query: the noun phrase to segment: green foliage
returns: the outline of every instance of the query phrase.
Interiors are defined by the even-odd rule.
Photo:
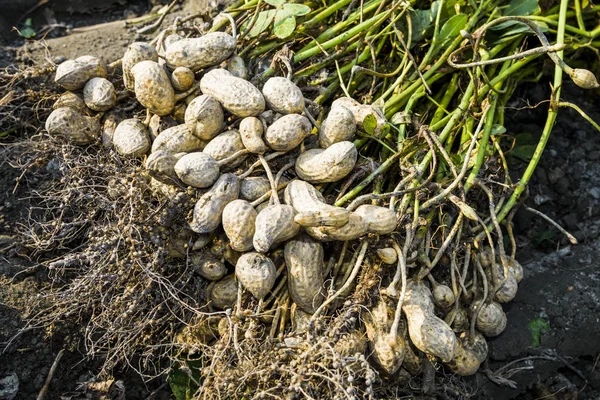
[[[531,332],[532,336],[532,347],[535,348],[539,347],[541,344],[541,335],[549,331],[550,327],[548,322],[541,318],[537,318],[529,322],[528,327]]]
[[[173,370],[168,379],[170,388],[176,400],[190,400],[194,398],[194,394],[199,388],[201,362],[198,360],[181,360],[178,364],[174,365]]]
[[[36,36],[36,32],[32,27],[32,22],[31,18],[27,18],[24,23],[22,29],[17,31],[19,35],[20,36],[27,39],[32,38]]]
[[[296,26],[296,17],[303,16],[307,14],[311,11],[311,7],[301,4],[287,3],[283,0],[265,0],[265,2],[276,8],[259,12],[253,25],[248,33],[249,37],[255,37],[266,31],[273,22],[272,32],[278,39],[284,39],[292,35]],[[247,29],[249,21],[241,29]]]

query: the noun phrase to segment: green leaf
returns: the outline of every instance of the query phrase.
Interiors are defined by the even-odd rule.
[[[252,28],[248,34],[251,37],[255,37],[266,30],[269,26],[274,18],[277,11],[275,10],[267,10],[259,13],[257,18]]]
[[[498,124],[494,124],[492,127],[491,131],[491,135],[501,135],[507,132],[507,129],[503,126]]]
[[[311,11],[311,7],[301,4],[297,4],[287,3],[283,5],[283,9],[296,16],[302,16],[307,14]]]
[[[419,9],[410,12],[411,16],[412,34],[411,47],[418,43],[427,34],[429,30],[433,31],[437,14],[440,8],[440,0],[432,2],[430,9],[423,10]]]
[[[292,34],[296,26],[296,21],[294,15],[283,9],[281,9],[276,12],[274,25],[273,32],[278,38],[282,39],[286,38]]]
[[[527,144],[527,145],[516,146],[510,153],[510,155],[519,159],[523,161],[528,162],[532,159],[534,153],[537,146],[535,145],[531,145]]]
[[[457,14],[452,17],[446,21],[439,32],[439,36],[443,42],[454,39],[455,37],[459,35],[461,30],[466,26],[468,19],[467,14]]]
[[[279,7],[283,5],[285,2],[285,0],[265,0],[266,3],[275,7]]]
[[[527,33],[528,34],[532,34],[533,30],[528,26],[523,23],[516,21],[506,21],[490,28],[491,31],[493,31],[502,38],[505,39],[513,38],[515,35]],[[542,32],[548,32],[548,27],[546,23],[540,21],[536,21],[536,23]]]
[[[539,347],[541,344],[541,337],[542,333],[547,333],[550,329],[549,323],[541,318],[537,318],[529,322],[528,327],[531,332],[532,336],[532,347],[535,348]]]
[[[363,128],[368,134],[373,135],[375,134],[375,130],[377,127],[377,121],[374,115],[372,114],[367,114],[363,120]]]
[[[188,388],[190,384],[190,379],[188,375],[179,369],[174,369],[171,373],[169,377],[169,384],[171,391],[176,399],[177,400],[187,400],[187,396]]]
[[[533,14],[540,10],[537,0],[511,0],[508,5],[503,11],[503,15],[508,16],[525,16]]]

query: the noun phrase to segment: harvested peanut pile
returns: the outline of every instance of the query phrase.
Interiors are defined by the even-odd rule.
[[[558,70],[544,137],[549,134],[558,106],[563,69],[580,87],[598,87],[592,72],[569,67],[557,53],[568,47],[563,34],[553,46],[528,14],[541,14],[539,7],[527,11],[508,1],[501,17],[493,2],[414,10],[405,2],[374,0],[358,5],[348,0],[308,5],[254,0],[232,6],[205,31],[193,23],[198,16],[178,20],[149,42],[132,42],[119,62],[107,65],[91,54],[58,65],[54,81],[65,90],[56,101],[42,133],[16,162],[31,169],[30,158],[57,160],[61,177],[40,194],[46,207],[23,232],[24,244],[42,254],[60,254],[45,262],[58,286],[44,302],[53,304],[36,317],[36,326],[64,330],[74,318],[86,321],[83,336],[88,356],[105,359],[103,374],[126,364],[148,377],[168,374],[173,392],[199,398],[370,398],[452,390],[457,397],[463,394],[448,376],[475,374],[487,357],[487,339],[501,334],[508,320],[502,305],[514,299],[524,271],[516,260],[511,219],[545,144],[542,139],[525,175],[515,183],[506,171],[513,140],[503,127],[504,110],[518,79],[540,78],[536,64],[546,52]],[[558,30],[564,32],[566,5],[545,12],[559,17]],[[543,45],[532,50],[523,39],[534,33]],[[446,385],[436,387],[435,370],[446,370]],[[585,8],[579,16],[591,19],[597,16]]]

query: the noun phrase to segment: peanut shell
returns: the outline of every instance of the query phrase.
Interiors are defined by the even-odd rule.
[[[55,78],[55,82],[60,86],[68,90],[74,91],[83,88],[86,82],[92,78],[97,77],[106,78],[107,74],[106,67],[103,61],[96,57],[90,56],[83,56],[73,60],[68,60],[60,64],[57,68]]]
[[[211,140],[220,132],[224,121],[224,114],[221,104],[211,96],[204,94],[195,98],[187,107],[185,115],[185,123],[188,127],[191,133],[203,140]]]
[[[116,151],[123,156],[132,157],[141,157],[147,153],[150,149],[150,141],[146,126],[142,124],[139,120],[133,118],[121,121],[116,128],[113,137],[113,143]]]
[[[369,346],[372,352],[371,356],[381,369],[388,375],[393,375],[398,371],[403,362],[407,346],[403,337],[398,334],[391,334],[390,330],[394,320],[394,310],[388,305],[384,299],[380,298],[375,307],[368,313],[364,313],[364,320],[367,336],[369,340]]]
[[[152,113],[160,116],[164,116],[171,113],[175,105],[175,94],[168,75],[165,71],[157,62],[146,60],[135,64],[131,70],[134,80],[134,89],[137,100]]]
[[[116,102],[116,92],[112,83],[106,79],[97,77],[89,80],[84,86],[83,93],[85,104],[92,110],[101,112],[106,111],[115,106]]]
[[[262,154],[269,149],[262,139],[264,128],[263,124],[259,118],[255,117],[246,117],[240,122],[240,126],[239,128],[242,142],[246,149],[248,149],[251,153]]]
[[[284,194],[285,203],[294,207],[298,214],[295,218],[296,222],[303,226],[327,226],[340,227],[346,224],[349,219],[350,212],[344,208],[328,205],[320,192],[307,182],[300,180],[293,180],[286,188]]]
[[[331,109],[327,117],[320,126],[319,133],[319,145],[323,148],[327,148],[333,144],[344,141],[353,141],[356,129],[356,124],[354,116],[350,110],[343,106],[339,106]]]
[[[148,170],[150,175],[156,179],[165,183],[171,184],[178,181],[178,177],[175,171],[175,166],[179,159],[179,157],[165,151],[160,150],[149,155],[145,162],[146,169]]]
[[[210,187],[216,181],[219,176],[219,166],[216,160],[209,155],[201,152],[194,152],[185,155],[178,160],[174,167],[175,174],[181,181],[187,185],[199,188],[203,188]]]
[[[208,233],[213,231],[218,227],[221,222],[221,218],[223,210],[228,203],[238,198],[240,184],[239,179],[236,175],[228,173],[221,175],[209,191],[202,195],[196,204],[193,213],[193,219],[190,225],[191,229],[197,233]]]
[[[123,119],[119,113],[112,111],[104,115],[102,124],[101,135],[101,139],[103,146],[107,149],[113,148],[113,140],[114,132],[119,124]]]
[[[54,110],[64,107],[69,107],[76,111],[80,114],[85,115],[90,115],[90,109],[86,105],[83,97],[75,93],[67,91],[61,95],[53,105],[52,108]]]
[[[234,274],[230,274],[220,280],[210,284],[207,289],[207,296],[213,306],[217,308],[225,310],[233,307],[237,299],[237,285]]]
[[[184,92],[192,87],[194,83],[195,77],[194,72],[190,69],[186,67],[177,67],[171,74],[171,83],[174,89],[180,92]]]
[[[131,72],[132,67],[141,61],[148,60],[158,62],[158,55],[156,49],[150,44],[143,42],[133,42],[128,47],[122,59],[122,63],[123,79],[125,88],[130,91],[134,91],[134,78]]]
[[[203,150],[204,153],[213,157],[216,161],[220,161],[231,156],[240,151],[245,149],[239,132],[235,130],[229,130],[218,135],[209,142]],[[234,167],[238,165],[246,158],[242,156],[227,164],[231,167]]]
[[[250,203],[244,200],[237,200],[231,202],[224,208],[222,216],[222,224],[225,232],[230,242],[231,248],[236,251],[243,252],[253,249],[253,239],[255,231],[255,224],[257,213]]]
[[[268,178],[262,176],[257,177],[250,177],[246,178],[241,181],[240,194],[241,198],[251,202],[256,200],[262,196],[266,193],[271,191],[271,187]]]
[[[98,136],[100,131],[100,125],[97,119],[83,115],[71,108],[67,107],[61,107],[53,111],[48,117],[45,123],[45,128],[50,135],[60,136],[73,143],[79,145],[84,145],[94,142]]]
[[[263,253],[267,252],[274,244],[282,242],[291,238],[298,233],[300,226],[293,220],[296,213],[292,206],[286,205],[271,205],[260,211],[256,219],[255,232],[253,240],[253,244],[256,251]]]
[[[487,337],[493,337],[498,335],[503,332],[506,327],[507,322],[507,318],[500,304],[496,302],[484,303],[477,316],[476,325],[477,330]]]
[[[200,275],[204,278],[210,281],[216,281],[222,278],[226,275],[227,271],[225,264],[221,261],[213,257],[208,256],[205,252],[199,252],[201,253],[196,253],[190,256],[190,263],[193,269]]]
[[[223,107],[233,114],[239,117],[256,116],[265,110],[265,101],[263,95],[256,87],[246,80],[231,75],[227,70],[221,69],[215,69],[206,73],[202,78],[200,82],[200,87],[203,93],[211,96],[221,103]]]
[[[227,62],[227,69],[233,76],[244,79],[248,79],[248,71],[242,58],[234,54]]]
[[[187,38],[175,41],[167,46],[165,54],[165,59],[169,68],[186,67],[195,72],[205,67],[217,65],[230,57],[235,49],[236,43],[235,39],[229,34],[222,32],[212,32],[197,38]]]
[[[303,94],[298,87],[289,79],[282,77],[270,77],[263,86],[262,92],[268,106],[273,111],[284,114],[299,113],[303,112],[305,105]]]
[[[346,108],[351,111],[355,118],[355,123],[362,129],[364,120],[368,115],[372,115],[375,119],[377,124],[375,130],[376,133],[380,133],[387,124],[387,121],[381,109],[372,105],[364,105],[351,98],[345,97],[341,97],[332,102],[331,109],[341,106]]]
[[[298,114],[288,114],[278,119],[268,127],[264,135],[264,140],[271,149],[278,151],[288,151],[298,146],[311,132],[312,126],[308,118]]]
[[[205,144],[202,140],[191,134],[186,125],[182,124],[166,129],[157,136],[152,145],[152,152],[163,150],[175,154],[183,152],[188,153],[204,149]]]
[[[314,313],[324,300],[324,253],[323,246],[317,241],[302,233],[286,242],[284,250],[284,254],[288,277],[288,290],[291,298],[302,310],[310,314]]]
[[[321,149],[314,149],[308,150],[300,154],[296,161],[295,168],[298,177],[312,183],[318,183],[335,182],[341,179],[350,173],[356,164],[358,153],[355,145],[351,142],[346,141],[333,144],[325,150]]]
[[[350,212],[348,221],[345,225],[338,227],[331,226],[311,227],[305,227],[305,231],[314,238],[320,241],[335,241],[333,240],[341,241],[354,240],[360,238],[368,233],[367,225],[361,217],[355,213]]]
[[[363,204],[357,208],[354,212],[362,217],[368,226],[367,228],[371,233],[388,234],[395,230],[397,223],[396,213],[392,210],[386,207],[377,206],[375,205]]]
[[[241,256],[236,264],[235,271],[236,276],[244,288],[248,290],[256,299],[262,299],[272,288],[276,279],[276,269],[274,264],[268,256],[254,252],[249,252]]]

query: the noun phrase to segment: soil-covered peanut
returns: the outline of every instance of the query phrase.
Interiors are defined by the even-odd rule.
[[[264,142],[262,138],[264,130],[264,126],[260,119],[256,117],[246,117],[240,122],[240,126],[239,128],[242,141],[246,149],[252,153],[258,154],[262,154],[268,150],[267,146]]]
[[[213,231],[220,225],[223,210],[228,203],[238,198],[239,193],[240,181],[237,176],[229,173],[226,173],[221,175],[209,191],[202,195],[196,204],[193,213],[193,219],[189,226],[195,233],[208,233]]]
[[[507,318],[500,304],[496,302],[492,302],[488,303],[484,303],[481,307],[477,316],[476,325],[477,330],[487,337],[493,337],[498,335],[503,332],[506,327]]]
[[[227,268],[223,262],[203,252],[192,254],[189,258],[190,264],[193,269],[196,272],[204,278],[210,281],[216,281],[224,277],[227,272]]]
[[[204,94],[195,98],[188,106],[185,113],[185,123],[188,127],[191,133],[195,135],[199,138],[207,141],[213,139],[221,130],[224,120],[224,113],[221,105],[216,99],[208,95]]]
[[[362,217],[365,222],[367,223],[369,232],[381,234],[389,234],[395,230],[397,223],[396,213],[387,207],[365,204],[363,204],[357,208],[354,212]]]
[[[133,42],[128,47],[122,59],[122,63],[123,79],[125,88],[130,91],[134,91],[134,78],[131,72],[132,67],[141,61],[148,60],[158,62],[158,54],[155,48],[150,44],[143,42]]]
[[[146,60],[138,63],[130,70],[134,78],[134,89],[137,100],[152,113],[162,116],[172,113],[175,104],[175,94],[169,76],[165,71],[157,62]]]
[[[389,247],[387,248],[382,248],[377,250],[377,254],[382,261],[386,264],[391,265],[396,263],[398,259],[396,250],[394,249]]]
[[[276,112],[284,114],[299,113],[303,112],[305,106],[304,97],[300,89],[290,80],[284,77],[270,77],[263,86],[262,92],[269,108]]]
[[[260,211],[256,219],[255,230],[253,241],[254,249],[261,253],[266,253],[274,244],[282,242],[291,238],[298,233],[300,226],[293,220],[296,213],[293,207],[288,205],[271,205]]]
[[[108,149],[113,147],[113,140],[114,132],[119,123],[123,120],[122,115],[118,112],[112,111],[108,113],[103,117],[101,132],[101,140],[104,147]]]
[[[503,268],[501,264],[495,264],[494,268],[496,268],[497,274],[499,278],[501,285],[495,292],[494,296],[494,300],[500,303],[507,303],[514,299],[517,293],[518,287],[518,283],[514,273],[509,267],[507,277],[504,277],[504,272]]]
[[[244,288],[248,290],[256,299],[262,299],[272,288],[276,279],[276,269],[274,264],[268,256],[254,252],[249,252],[241,256],[238,261],[235,268],[235,273],[237,278]]]
[[[195,77],[194,72],[190,69],[186,67],[178,67],[170,74],[171,82],[174,89],[180,92],[184,92],[192,87],[194,83]]]
[[[190,132],[186,125],[182,124],[166,129],[157,136],[152,145],[152,152],[163,150],[175,154],[183,152],[187,153],[202,150],[206,144],[204,142]]]
[[[521,264],[518,261],[511,257],[508,257],[507,260],[509,270],[513,273],[518,284],[523,278],[523,268]]]
[[[380,298],[375,307],[369,312],[364,314],[364,321],[372,358],[383,371],[388,375],[393,375],[398,371],[403,362],[407,347],[403,337],[401,335],[390,332],[394,319],[394,311],[386,302],[383,298]]]
[[[222,216],[222,222],[223,228],[230,242],[231,248],[236,251],[243,252],[253,249],[253,239],[255,231],[255,223],[258,213],[250,203],[244,200],[239,199],[231,202],[224,208]]]
[[[317,240],[324,241],[335,241],[333,240],[341,241],[354,240],[360,238],[368,233],[367,225],[362,218],[362,217],[353,212],[350,212],[348,222],[344,225],[338,227],[332,226],[310,227],[305,227],[306,232]]]
[[[420,350],[426,353],[439,357],[444,363],[453,359],[456,342],[456,338],[454,333],[448,325],[434,314],[434,308],[431,291],[421,282],[408,281],[408,284],[402,309],[405,313],[407,318],[410,338],[413,344]]]
[[[210,187],[216,181],[219,176],[219,166],[216,160],[212,157],[202,152],[192,152],[181,157],[174,166],[174,170],[178,178],[187,185],[199,188],[203,188]]]
[[[302,310],[312,315],[322,303],[324,299],[324,251],[321,243],[304,234],[300,234],[286,242],[284,250],[284,254],[288,277],[288,290],[291,298]]]
[[[141,157],[149,151],[151,145],[146,126],[142,124],[139,120],[133,118],[121,121],[115,130],[113,137],[113,143],[116,151],[123,156],[132,157]]]
[[[330,109],[334,109],[341,106],[346,108],[351,111],[354,116],[356,124],[360,127],[363,128],[363,123],[367,115],[372,115],[375,119],[376,123],[375,132],[378,133],[387,125],[387,121],[381,109],[372,105],[362,104],[352,98],[344,97],[340,97],[333,102]]]
[[[265,108],[265,101],[263,96],[259,89],[246,80],[234,76],[224,69],[215,69],[206,73],[200,80],[200,87],[203,93],[211,96],[221,103],[224,108],[233,114],[239,117],[256,116],[263,112]]]
[[[197,71],[203,68],[216,65],[224,61],[231,56],[235,49],[236,43],[235,39],[229,34],[222,32],[212,32],[197,38],[187,38],[179,40],[168,45],[166,49],[165,56],[166,61],[169,68],[186,67],[193,71]]]
[[[262,176],[257,177],[247,177],[241,181],[240,193],[240,197],[251,202],[256,200],[271,190],[270,182],[267,177]]]
[[[112,83],[106,79],[97,77],[89,80],[85,85],[83,91],[84,100],[87,107],[95,111],[100,111],[98,112],[106,111],[115,106],[116,102],[116,92]]]
[[[230,274],[220,280],[210,284],[207,289],[207,298],[211,301],[211,305],[217,308],[225,310],[225,309],[232,308],[237,299],[237,285],[234,274]]]
[[[349,211],[340,207],[329,206],[313,211],[305,212],[296,214],[295,221],[302,226],[308,227],[323,226],[333,226],[337,227],[345,225],[348,221],[349,217]]]
[[[326,203],[324,198],[320,192],[312,185],[302,180],[294,180],[288,184],[284,193],[284,199],[287,204],[293,206],[298,213],[295,218],[296,222],[303,226],[309,227],[314,226],[328,226],[339,227],[345,225],[349,219],[350,212],[343,208],[330,205]]]
[[[145,162],[146,169],[148,170],[150,175],[156,179],[165,183],[171,184],[178,181],[178,177],[175,171],[175,166],[180,157],[162,150],[153,153],[149,155]]]
[[[86,105],[83,97],[73,92],[67,91],[60,96],[53,105],[51,109],[55,110],[59,108],[66,107],[72,108],[74,110],[83,115],[90,115],[90,109]]]
[[[296,161],[295,168],[298,177],[312,183],[320,183],[335,182],[341,179],[350,173],[356,164],[358,153],[354,143],[347,141],[332,144],[328,149],[314,149],[308,150],[300,154]]]
[[[59,136],[77,145],[83,145],[93,143],[97,138],[100,132],[100,126],[99,121],[95,118],[85,116],[73,109],[68,107],[61,107],[53,111],[48,117],[45,123],[45,129],[51,135]]]
[[[83,88],[86,82],[92,78],[97,77],[106,78],[107,74],[105,63],[97,57],[89,56],[82,56],[74,60],[68,60],[60,64],[57,68],[55,78],[55,82],[60,86],[68,90],[74,91]]]
[[[456,347],[454,357],[448,362],[444,364],[454,373],[461,376],[466,376],[475,374],[479,368],[481,364],[487,357],[487,344],[484,337],[476,331],[474,337],[471,337],[464,335],[456,341]],[[483,356],[483,360],[479,358]]]
[[[244,79],[248,79],[248,69],[246,68],[244,60],[239,56],[235,55],[230,57],[227,63],[227,69],[233,76]]]
[[[298,114],[288,114],[278,119],[269,126],[268,127],[264,135],[264,139],[267,145],[272,149],[278,151],[288,151],[293,149],[299,145],[311,132],[312,126],[308,118]]]
[[[348,108],[342,106],[338,106],[331,109],[327,117],[320,126],[319,133],[319,144],[321,148],[326,148],[332,145],[332,144],[344,141],[353,141],[356,130],[356,124],[354,116]]]
[[[169,128],[179,125],[173,118],[169,116],[163,117],[154,114],[151,118],[148,126],[149,134],[153,142],[158,137],[159,134]]]
[[[229,157],[240,151],[245,149],[239,132],[235,130],[229,130],[218,135],[209,142],[203,150],[204,153],[214,158],[215,160],[220,161]],[[228,163],[228,166],[234,167],[238,165],[243,161],[244,157],[237,157],[236,159]]]

